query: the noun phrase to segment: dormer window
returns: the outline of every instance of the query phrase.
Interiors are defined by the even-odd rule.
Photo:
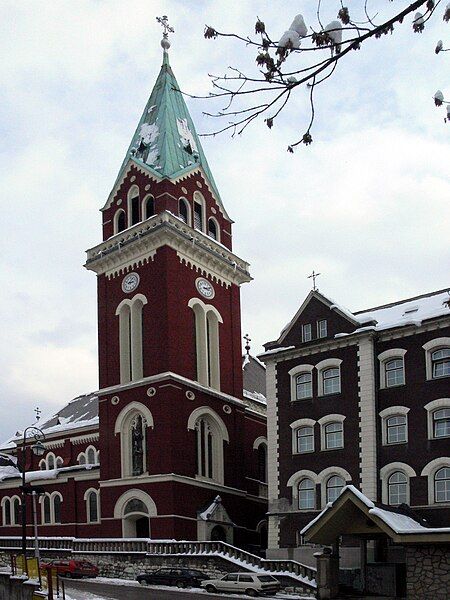
[[[304,342],[308,342],[312,340],[312,328],[311,324],[306,324],[302,325],[302,341]]]
[[[320,338],[326,338],[327,336],[327,320],[323,319],[325,320],[319,320],[317,323],[317,337]]]

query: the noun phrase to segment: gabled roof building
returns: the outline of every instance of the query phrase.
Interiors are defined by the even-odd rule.
[[[269,554],[276,558],[291,557],[314,564],[313,549],[304,544],[302,532],[326,505],[337,498],[347,484],[360,490],[370,501],[396,508],[407,504],[428,527],[448,527],[450,523],[450,297],[446,289],[353,313],[317,290],[311,292],[276,341],[265,344],[265,353],[259,357],[267,366],[267,389],[269,472]],[[343,548],[343,564],[349,566],[356,564],[350,548]]]

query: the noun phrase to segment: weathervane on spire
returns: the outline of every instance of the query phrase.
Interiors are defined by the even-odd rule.
[[[307,277],[313,279],[313,291],[317,291],[318,289],[316,286],[316,278],[321,274],[319,273],[315,273],[314,269],[312,273],[312,274]]]
[[[168,38],[168,33],[174,33],[174,28],[169,25],[167,16],[163,15],[162,17],[156,17],[157,22],[160,23],[163,28],[163,38],[161,41],[161,45],[165,52],[170,48],[170,42]]]
[[[250,339],[248,332],[244,337],[244,339],[246,342],[245,348],[247,356],[248,355],[250,354],[251,345],[250,347],[251,337]]]
[[[41,411],[39,407],[38,407],[34,409],[34,411],[36,415],[36,420],[39,421],[41,415]]]

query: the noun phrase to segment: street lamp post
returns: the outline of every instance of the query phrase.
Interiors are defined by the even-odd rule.
[[[42,430],[34,426],[32,426],[25,429],[23,433],[21,471],[22,469],[22,509],[21,513],[22,519],[22,552],[25,561],[26,553],[26,529],[27,525],[26,504],[26,449],[27,433],[32,431],[31,435],[34,437],[35,443],[31,446],[33,453],[37,456],[42,456],[45,452],[45,448],[41,440],[45,440],[45,435]]]

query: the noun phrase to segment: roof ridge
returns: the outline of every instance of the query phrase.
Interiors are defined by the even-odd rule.
[[[385,304],[352,312],[355,315],[391,307],[400,305],[404,303],[425,298],[434,296],[445,292],[449,292],[450,288],[445,288],[443,289],[423,294],[413,297]]]

